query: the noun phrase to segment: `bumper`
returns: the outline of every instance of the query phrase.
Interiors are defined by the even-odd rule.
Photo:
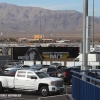
[[[66,86],[61,87],[51,86],[49,86],[49,92],[60,92],[60,93],[64,91],[64,87]]]

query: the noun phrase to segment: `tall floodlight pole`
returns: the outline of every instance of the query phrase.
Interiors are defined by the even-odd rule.
[[[3,17],[2,19],[2,27],[1,32],[1,36],[3,36]]]
[[[57,13],[58,12],[54,11],[54,22],[55,20],[54,27],[54,38],[56,42],[56,23],[57,17]]]
[[[40,44],[40,40],[41,32],[41,11],[39,12],[40,14],[40,33],[39,38],[39,42]]]
[[[1,39],[3,36],[3,17],[2,19],[2,24],[1,35]],[[2,48],[3,46],[3,38],[2,40]]]
[[[93,1],[93,29],[92,40],[92,46],[94,49],[94,0]]]
[[[87,60],[86,47],[86,25],[88,13],[88,0],[82,0],[84,1],[83,4],[83,55],[82,66],[82,70],[86,70],[87,68]],[[84,72],[84,74],[85,74],[85,73]]]

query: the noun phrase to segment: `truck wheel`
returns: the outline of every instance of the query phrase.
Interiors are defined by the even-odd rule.
[[[1,83],[0,84],[0,93],[4,92],[4,90]]]
[[[43,96],[48,96],[49,95],[49,91],[47,86],[45,86],[40,89],[40,94]]]

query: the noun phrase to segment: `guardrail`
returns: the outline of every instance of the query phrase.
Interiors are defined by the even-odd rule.
[[[82,73],[85,72],[85,73],[90,71],[79,71],[81,72],[71,71],[73,72],[72,79],[72,96],[73,100],[100,100],[100,79],[99,81],[98,76],[94,77],[89,76]],[[93,70],[95,72],[99,72],[94,70]]]

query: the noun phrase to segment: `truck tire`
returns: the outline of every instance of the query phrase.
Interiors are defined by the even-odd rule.
[[[3,87],[2,86],[1,81],[0,84],[0,93],[3,93],[4,91]]]
[[[49,91],[47,86],[43,86],[42,88],[41,86],[40,93],[42,96],[48,96],[49,95]]]

